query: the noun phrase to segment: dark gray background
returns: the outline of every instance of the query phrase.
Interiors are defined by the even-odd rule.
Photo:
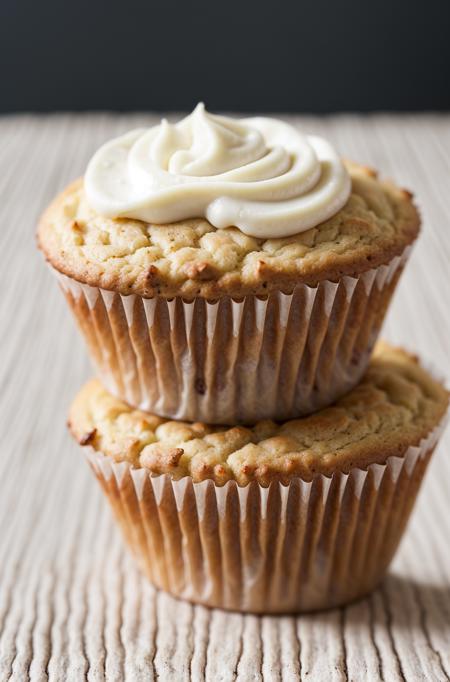
[[[189,109],[202,98],[210,109],[253,111],[292,111],[323,112],[345,110],[450,110],[450,0],[324,0],[268,2],[264,0],[152,0],[0,0],[0,112],[102,109],[174,110]]]

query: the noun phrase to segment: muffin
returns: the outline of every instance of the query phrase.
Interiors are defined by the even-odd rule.
[[[249,427],[231,427],[170,421],[136,410],[109,394],[97,380],[90,381],[80,392],[71,407],[69,423],[73,435],[82,446],[120,524],[125,539],[144,573],[154,584],[176,596],[211,606],[243,611],[272,613],[314,610],[340,605],[370,592],[382,578],[398,546],[430,458],[441,432],[448,403],[447,391],[405,351],[378,344],[363,380],[347,395],[328,408],[309,416],[281,423],[266,420]]]
[[[376,172],[354,163],[343,162],[323,139],[303,135],[285,122],[262,118],[237,120],[210,115],[201,107],[180,123],[131,132],[104,145],[91,160],[84,180],[77,180],[52,202],[39,222],[38,243],[52,269],[56,272],[100,376],[108,390],[131,405],[170,418],[219,424],[253,423],[265,418],[284,420],[306,414],[330,404],[356,384],[364,372],[390,300],[421,222],[409,192],[377,178]]]

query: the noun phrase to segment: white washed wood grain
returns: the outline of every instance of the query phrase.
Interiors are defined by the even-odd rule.
[[[386,581],[371,597],[344,609],[309,616],[277,618],[222,613],[188,605],[157,592],[141,578],[126,553],[96,484],[65,429],[66,410],[73,394],[90,372],[84,350],[58,290],[35,249],[34,233],[37,216],[56,191],[82,172],[89,157],[102,141],[130,127],[152,122],[152,115],[69,115],[50,116],[8,116],[0,119],[0,292],[0,680],[8,680],[224,680],[450,680],[450,435],[448,431],[431,465],[413,519]],[[385,325],[385,336],[420,352],[450,377],[450,116],[433,114],[420,116],[337,116],[329,118],[306,117],[294,119],[306,129],[328,136],[345,156],[373,165],[415,192],[424,218],[424,228]]]

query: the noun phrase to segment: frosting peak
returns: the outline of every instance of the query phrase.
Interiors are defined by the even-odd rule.
[[[177,124],[171,124],[163,118],[160,125],[147,129],[134,130],[105,144],[90,161],[85,178],[85,188],[88,200],[95,210],[109,217],[125,217],[163,224],[194,217],[204,217],[216,228],[235,226],[248,235],[261,238],[274,238],[287,236],[307,230],[334,215],[347,201],[350,191],[350,179],[336,152],[325,140],[314,136],[305,136],[289,124],[274,119],[258,117],[238,120],[208,113],[200,103],[191,114]]]
[[[222,174],[255,161],[266,155],[268,151],[261,133],[234,120],[212,115],[207,112],[201,102],[191,115],[178,124],[174,125],[169,124],[166,119],[162,121],[152,145],[151,154],[152,160],[170,173],[202,177]]]

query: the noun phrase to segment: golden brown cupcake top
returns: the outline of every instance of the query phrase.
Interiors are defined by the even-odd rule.
[[[419,365],[417,359],[404,351],[379,343],[364,378],[358,386],[332,406],[310,416],[279,424],[266,420],[251,427],[211,427],[201,423],[185,423],[166,420],[134,409],[109,394],[97,380],[91,380],[80,392],[71,407],[69,425],[80,445],[88,445],[117,461],[127,461],[134,467],[144,467],[156,474],[166,473],[177,479],[190,475],[195,482],[211,478],[219,485],[233,479],[243,486],[254,479],[266,486],[273,478],[285,481],[297,475],[309,480],[315,473],[331,474],[335,471],[347,471],[353,467],[364,468],[373,463],[384,463],[389,456],[404,454],[409,446],[416,445],[440,422],[447,408],[448,392]]]
[[[54,200],[41,218],[38,231],[39,244],[50,264],[61,272],[81,282],[126,294],[136,293],[148,298],[159,294],[166,297],[182,296],[188,299],[197,296],[213,299],[226,295],[238,297],[253,293],[261,296],[277,289],[289,294],[299,282],[313,286],[325,279],[337,280],[341,275],[357,275],[400,254],[418,235],[420,220],[410,194],[390,183],[379,181],[373,171],[352,163],[346,163],[352,182],[352,192],[346,205],[330,219],[311,229],[294,236],[275,239],[258,239],[246,235],[237,228],[216,229],[204,219],[193,219],[166,225],[155,225],[128,219],[109,219],[97,213],[88,205],[81,180],[76,181]]]

